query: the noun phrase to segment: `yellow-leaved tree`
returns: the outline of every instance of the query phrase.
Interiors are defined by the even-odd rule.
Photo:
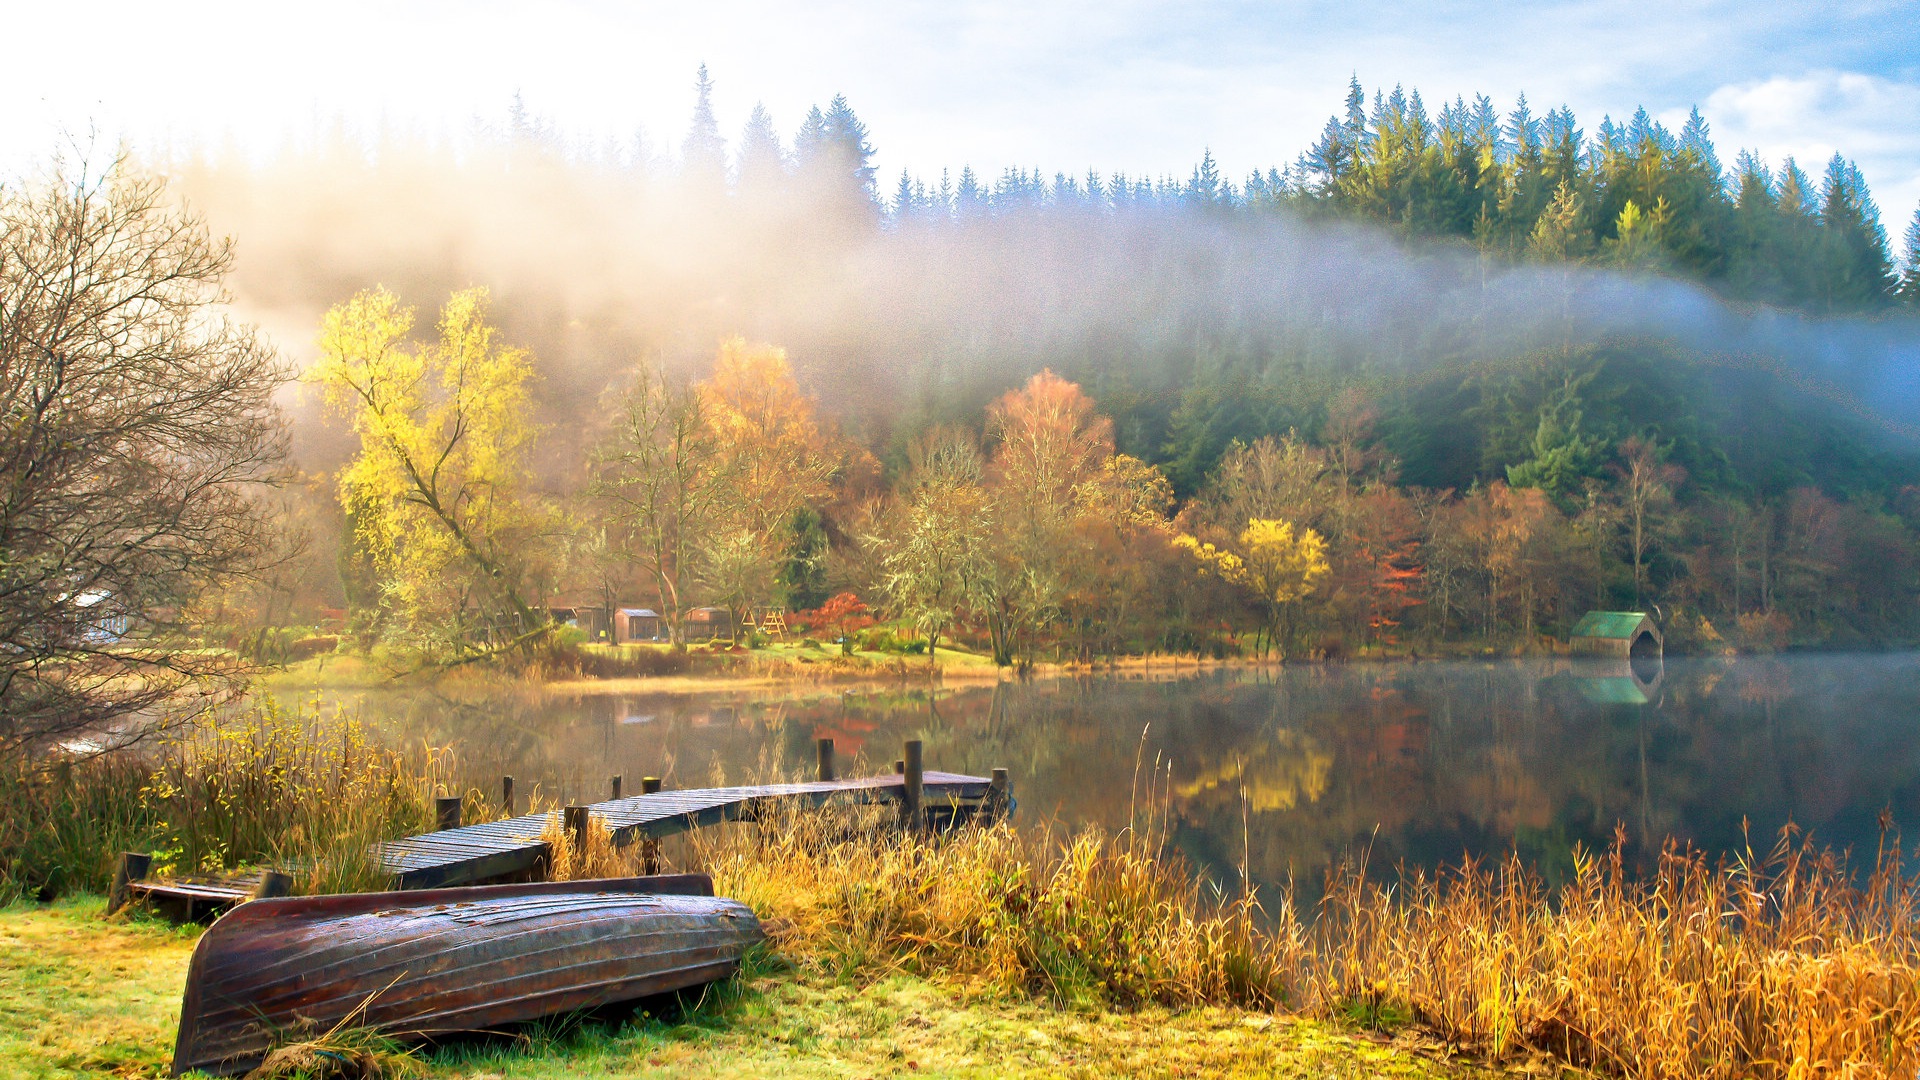
[[[1192,553],[1204,570],[1256,595],[1266,614],[1264,651],[1279,643],[1291,642],[1293,618],[1298,606],[1329,571],[1325,539],[1312,528],[1297,528],[1287,520],[1254,518],[1230,545],[1219,546],[1185,534],[1175,539],[1176,545]]]
[[[524,495],[528,453],[535,431],[530,422],[531,357],[526,351],[502,345],[486,319],[487,291],[481,287],[454,293],[442,308],[435,342],[413,343],[414,312],[383,287],[363,291],[325,313],[320,341],[321,358],[306,377],[324,388],[329,405],[348,418],[360,441],[359,453],[340,476],[340,496],[362,549],[372,556],[387,606],[416,643],[466,653],[490,643],[523,643],[546,631],[549,620],[527,601],[527,540],[541,522]]]

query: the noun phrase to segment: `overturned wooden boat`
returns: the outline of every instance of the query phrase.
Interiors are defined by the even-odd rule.
[[[223,1076],[251,1070],[277,1044],[326,1034],[336,1028],[370,1028],[403,1040],[474,1031],[698,986],[733,974],[744,952],[764,936],[752,911],[731,899],[716,898],[707,875],[692,874],[261,900],[241,904],[215,922],[200,939],[190,963],[173,1063],[175,1076],[195,1068]]]

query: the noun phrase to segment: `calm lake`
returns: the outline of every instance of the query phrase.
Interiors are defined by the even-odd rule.
[[[1718,854],[1766,848],[1789,820],[1826,843],[1873,857],[1883,808],[1912,841],[1920,838],[1920,654],[1672,660],[1652,671],[1549,661],[1372,664],[1219,670],[1181,677],[1114,675],[958,687],[561,696],[533,693],[473,700],[427,692],[342,694],[331,699],[406,738],[453,746],[467,781],[492,791],[503,773],[552,800],[604,800],[610,775],[622,774],[631,793],[645,774],[663,775],[669,788],[811,771],[816,737],[835,738],[846,776],[855,756],[871,771],[888,771],[905,738],[924,739],[928,768],[984,774],[997,765],[1012,770],[1022,824],[1125,826],[1158,763],[1174,841],[1201,870],[1230,883],[1244,860],[1263,887],[1294,879],[1304,901],[1317,895],[1324,868],[1339,855],[1371,849],[1370,866],[1382,872],[1516,849],[1554,879],[1567,870],[1575,843],[1603,849],[1623,826],[1639,858],[1671,836]]]

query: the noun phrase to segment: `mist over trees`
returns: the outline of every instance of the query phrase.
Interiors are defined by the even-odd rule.
[[[1332,653],[1470,638],[1522,647],[1594,607],[1652,605],[1683,646],[1877,643],[1912,639],[1920,342],[1914,319],[1920,216],[1894,247],[1859,170],[1838,155],[1814,171],[1741,152],[1727,168],[1697,111],[1677,134],[1640,112],[1584,130],[1570,111],[1460,99],[1429,109],[1417,92],[1349,90],[1343,109],[1293,162],[1230,179],[1207,152],[1186,177],[1080,172],[874,176],[872,135],[843,96],[805,114],[791,137],[758,105],[734,138],[720,130],[704,69],[676,161],[650,140],[574,145],[522,109],[467,144],[328,138],[259,164],[188,155],[170,166],[184,192],[244,245],[235,283],[241,307],[288,342],[310,340],[324,310],[375,282],[420,303],[484,283],[501,337],[529,350],[527,488],[557,529],[528,573],[554,594],[682,609],[702,603],[815,605],[845,591],[928,637],[973,641],[1000,659],[1174,647]],[[1018,465],[1020,394],[1039,395],[1076,452],[1053,474]],[[303,468],[328,476],[351,459],[341,431],[296,402],[295,446]],[[744,402],[742,387],[766,378],[781,402]],[[745,383],[727,371],[780,358]]]

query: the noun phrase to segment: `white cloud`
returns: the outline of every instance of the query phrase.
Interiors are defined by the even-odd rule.
[[[1722,86],[1711,93],[1703,105],[1724,161],[1730,162],[1738,148],[1753,149],[1774,164],[1791,155],[1814,177],[1836,151],[1857,162],[1865,173],[1891,233],[1897,236],[1920,200],[1920,84],[1850,71],[1823,70],[1795,76],[1780,76]]]

